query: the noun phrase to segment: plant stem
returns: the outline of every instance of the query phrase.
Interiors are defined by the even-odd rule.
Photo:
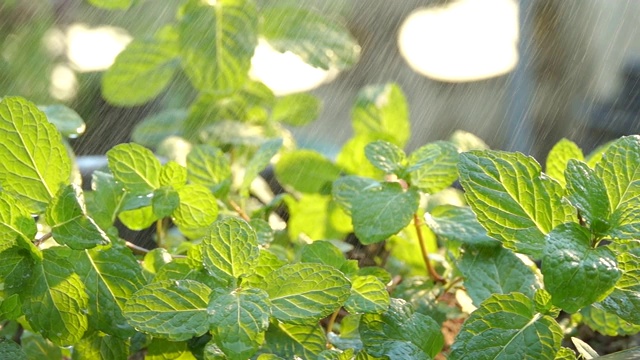
[[[24,332],[24,327],[20,324],[18,324],[18,328],[15,334],[13,335],[12,340],[16,343],[20,345],[21,343],[21,338]]]
[[[441,292],[436,298],[436,300],[438,300],[454,287],[457,283],[459,283],[464,280],[462,277],[457,277],[447,284]]]
[[[428,253],[422,232],[421,227],[420,229],[421,223],[418,214],[414,212],[413,218],[414,216],[414,224],[419,242],[421,250],[422,256],[428,271],[428,275],[437,283],[446,283],[445,279],[440,276],[433,267],[430,260],[429,261]]]
[[[39,246],[45,241],[52,237],[52,233],[50,232],[48,233],[43,235],[43,236],[36,240],[37,241],[33,244],[37,247]]]
[[[132,243],[128,241],[125,241],[126,246],[136,252],[144,254],[145,254],[151,251],[150,250],[143,247],[141,247]]]
[[[237,212],[242,219],[248,222],[251,220],[251,219],[237,203],[233,200],[229,199],[229,203],[234,210],[235,211]]]
[[[139,246],[129,241],[125,241],[125,245],[129,248],[134,252],[141,254],[146,254],[150,252],[151,250]],[[174,258],[186,258],[186,256],[185,255],[171,254],[169,255]]]
[[[163,247],[163,244],[165,236],[165,232],[163,219],[158,219],[156,222],[156,242],[158,247]]]
[[[329,319],[329,321],[326,328],[326,333],[332,332],[333,327],[341,309],[339,307],[331,316]]]

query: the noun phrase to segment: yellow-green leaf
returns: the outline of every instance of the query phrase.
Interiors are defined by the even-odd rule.
[[[62,142],[60,134],[53,124],[48,122],[45,114],[33,104],[19,97],[5,97],[0,103],[0,160],[0,184],[4,190],[13,192],[28,210],[33,213],[42,212],[50,201],[57,193],[61,185],[70,183],[71,165],[66,149]]]

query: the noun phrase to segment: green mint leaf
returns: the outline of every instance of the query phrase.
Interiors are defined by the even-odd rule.
[[[604,335],[611,336],[619,336],[634,335],[640,331],[640,325],[633,324],[625,320],[613,313],[605,310],[597,306],[589,306],[582,309],[580,312],[583,322],[592,329]]]
[[[552,178],[559,182],[563,187],[566,185],[565,176],[565,170],[567,167],[569,160],[573,160],[584,161],[584,156],[581,149],[573,142],[564,138],[557,142],[553,147],[548,154],[545,167],[545,173]]]
[[[618,249],[619,254],[617,258],[618,266],[623,272],[612,293],[600,303],[596,305],[609,312],[616,315],[631,324],[640,325],[640,287],[639,283],[640,277],[640,258],[635,254],[628,252],[622,252]]]
[[[227,360],[227,358],[223,351],[220,349],[212,337],[207,343],[204,348],[203,351],[204,359],[207,360]]]
[[[259,218],[252,218],[249,223],[251,227],[255,230],[257,236],[258,244],[263,246],[269,244],[274,241],[275,232],[267,221]]]
[[[392,279],[391,274],[386,270],[382,268],[374,266],[367,266],[357,270],[357,275],[362,276],[367,276],[369,275],[374,276],[378,279],[384,284],[388,284]]]
[[[220,279],[213,277],[201,268],[193,268],[188,259],[178,258],[160,267],[153,278],[152,282],[156,282],[168,280],[193,280],[204,284],[213,289],[226,286],[225,282]]]
[[[290,216],[287,226],[289,236],[294,239],[303,234],[312,239],[328,239],[341,238],[347,233],[351,231],[349,224],[349,218],[339,209],[337,205],[331,201],[331,197],[317,194],[306,194],[298,200],[290,196],[285,197],[285,202],[288,208]],[[341,229],[336,227],[341,225]]]
[[[619,286],[633,286],[640,282],[640,242],[637,240],[628,240],[624,241],[617,241],[607,245],[616,253],[619,264],[619,268],[623,271],[623,275],[616,285]]]
[[[359,134],[347,141],[337,155],[336,164],[349,173],[372,178],[378,178],[383,176],[384,174],[370,163],[367,158],[364,150],[367,144],[377,140],[393,141],[392,137],[379,134]]]
[[[143,268],[153,274],[154,274],[153,279],[149,281],[149,283],[167,280],[186,280],[184,279],[194,280],[202,283],[208,285],[204,280],[195,274],[202,273],[207,277],[206,273],[201,272],[202,266],[199,268],[195,268],[191,267],[191,260],[186,258],[181,258],[173,259],[169,253],[164,251],[162,252],[157,252],[151,257],[147,258],[151,252],[147,253],[144,258],[148,260],[148,263],[144,264]],[[153,250],[158,250],[161,248],[157,248]]]
[[[189,2],[183,8],[178,27],[183,69],[195,87],[200,90],[210,90],[225,93],[229,93],[242,87],[247,77],[257,40],[258,13],[252,1],[244,0],[223,0],[210,5],[198,2]]]
[[[344,176],[334,181],[332,187],[332,196],[335,202],[339,204],[341,208],[345,210],[347,214],[351,214],[352,204],[353,200],[364,190],[369,187],[378,187],[382,185],[379,182],[369,178],[357,176]]]
[[[328,332],[327,335],[328,341],[338,349],[363,349],[363,344],[360,338],[359,328],[360,320],[362,316],[361,314],[349,314],[344,316],[340,322],[340,336],[332,332]]]
[[[79,114],[72,109],[64,105],[56,104],[57,105],[41,106],[39,107],[45,114],[49,122],[53,124],[64,137],[71,138],[75,138],[85,132],[86,126]]]
[[[537,289],[533,297],[534,303],[535,303],[536,311],[542,314],[551,316],[555,318],[558,316],[560,309],[553,306],[552,302],[552,298],[551,294],[544,289]]]
[[[562,199],[563,190],[559,184],[542,173],[539,164],[532,158],[519,153],[511,153],[486,150],[484,151],[471,151],[460,155],[459,171],[461,184],[466,191],[465,196],[480,223],[487,229],[488,235],[501,241],[506,248],[537,258],[541,256],[545,241],[545,235],[557,225],[574,220],[575,209]]]
[[[249,288],[229,293],[221,292],[213,295],[209,303],[208,311],[212,334],[220,349],[231,359],[236,359],[240,360],[249,358],[257,351],[264,341],[265,337],[265,332],[269,326],[270,304],[267,293],[262,290]]]
[[[355,358],[355,360],[384,360],[385,358],[376,357],[369,354],[366,351],[362,350],[360,351],[359,351]]]
[[[170,359],[185,360],[194,360],[196,359],[189,350],[188,343],[183,341],[179,342],[170,341],[158,338],[153,338],[147,347],[145,358],[145,360],[166,360]],[[205,356],[205,360],[209,360],[211,359]]]
[[[593,169],[595,169],[598,163],[602,160],[603,154],[607,151],[610,146],[616,142],[616,140],[613,140],[599,146],[586,156],[585,162]]]
[[[100,228],[107,229],[113,225],[122,207],[125,200],[125,193],[121,184],[116,181],[113,175],[99,171],[95,171],[92,175],[92,182],[91,186],[93,191],[85,194],[87,211]]]
[[[399,183],[384,183],[376,187],[369,187],[361,191],[352,201],[352,220],[356,235],[363,244],[370,244],[379,242],[384,240],[390,236],[395,234],[407,226],[413,218],[413,214],[417,211],[419,203],[419,193],[414,189],[404,190]]]
[[[554,360],[577,360],[576,354],[575,353],[572,349],[564,347],[561,347],[557,353],[556,354]]]
[[[203,259],[204,267],[213,275],[223,280],[232,282],[241,277],[251,275],[254,271],[254,267],[257,263],[259,255],[259,251],[256,232],[244,221],[236,218],[227,218],[216,222],[212,225],[205,236],[202,241]]]
[[[144,257],[142,264],[142,268],[152,274],[158,273],[161,268],[172,261],[172,257],[165,248],[155,248],[147,253]]]
[[[28,360],[27,356],[20,345],[11,340],[7,339],[2,339],[0,342],[0,358],[5,359]]]
[[[321,110],[322,104],[318,98],[310,94],[304,93],[297,93],[284,96],[277,99],[271,113],[271,120],[294,126],[302,126],[311,122],[317,118]]]
[[[333,349],[331,350],[326,350],[320,353],[317,359],[320,360],[350,360],[354,358],[354,349],[348,349],[344,351]]]
[[[0,318],[7,320],[16,320],[22,316],[23,316],[22,309],[22,305],[18,294],[14,294],[7,297],[7,295],[0,303]]]
[[[347,261],[344,255],[340,249],[328,241],[321,240],[319,241],[315,241],[310,244],[303,247],[301,253],[300,261],[303,262],[324,264],[329,265],[339,270]]]
[[[146,207],[150,207],[152,203],[152,193],[148,194],[141,195],[137,195],[130,192],[124,191],[124,197],[121,201],[120,208],[121,211],[125,211],[129,210],[140,209]],[[118,183],[121,187],[120,183]]]
[[[264,278],[272,272],[286,264],[286,262],[282,260],[276,255],[270,252],[269,250],[261,249],[259,255],[257,264],[253,267],[255,272],[252,275],[245,278],[242,283],[243,285],[248,284],[247,286],[264,287]]]
[[[360,49],[356,41],[350,34],[348,29],[340,23],[328,19],[324,15],[314,11],[296,6],[287,7],[282,6],[262,9],[260,16],[261,24],[260,32],[266,39],[272,47],[281,52],[289,51],[297,55],[310,65],[326,70],[333,68],[341,70],[351,67],[356,63],[359,57]],[[319,32],[323,36],[318,36]]]
[[[368,275],[370,276],[356,276],[350,281],[352,282],[351,293],[344,305],[345,309],[351,314],[360,313],[382,313],[388,309],[390,302],[389,294],[384,283],[374,276]]]
[[[255,359],[258,360],[284,360],[284,359],[276,355],[272,354],[263,354],[265,353],[261,354]]]
[[[139,265],[129,249],[120,245],[114,244],[108,247],[101,247],[74,253],[71,259],[75,266],[75,270],[82,280],[89,298],[88,312],[90,316],[89,321],[92,328],[110,334],[124,338],[134,335],[134,330],[127,322],[123,314],[123,309],[127,300],[142,287],[145,282]]]
[[[328,194],[331,190],[331,183],[340,176],[341,169],[331,161],[315,151],[303,149],[290,152],[283,154],[278,162],[275,166],[275,174],[279,183],[286,187],[291,188],[303,193],[313,193]]]
[[[91,248],[100,245],[108,244],[111,241],[107,235],[95,222],[87,213],[83,194],[81,189],[78,185],[72,184],[60,189],[59,193],[51,202],[46,212],[46,218],[47,222],[52,228],[52,233],[54,238],[58,243],[66,245],[73,249],[79,250]]]
[[[531,268],[526,265],[512,251],[499,247],[487,248],[467,248],[458,263],[458,267],[464,277],[465,287],[475,306],[477,306],[493,294],[507,294],[513,292],[518,292],[532,298],[537,288],[536,277]]]
[[[373,348],[369,350],[370,353],[375,354],[380,354],[379,356],[385,359],[397,359],[420,360],[430,360],[431,358],[426,353],[411,342],[396,340],[383,340],[376,343]]]
[[[272,310],[274,318],[289,323],[300,323],[318,320],[330,314],[342,305],[350,295],[350,284],[343,274],[336,269],[328,265],[311,263],[296,263],[282,266],[265,277],[264,285],[273,306]]]
[[[571,158],[568,162],[564,177],[565,177],[568,196],[569,201],[579,210],[581,215],[585,222],[589,227],[592,233],[598,235],[606,233],[609,227],[607,220],[610,213],[610,205],[605,184],[587,164]]]
[[[61,348],[36,333],[25,331],[21,339],[21,344],[23,349],[27,356],[27,359],[49,359],[54,360],[62,359],[62,355]]]
[[[231,168],[230,161],[220,149],[209,145],[198,145],[192,149],[187,156],[187,164],[188,178],[190,182],[208,187],[215,194],[223,194],[227,192],[231,184]]]
[[[444,344],[444,338],[440,330],[440,325],[430,317],[414,311],[412,306],[402,299],[391,299],[389,308],[383,314],[364,314],[361,319],[359,328],[361,337],[368,354],[380,357],[415,359],[430,359],[440,352]]]
[[[442,205],[436,207],[429,213],[425,213],[424,217],[426,225],[440,238],[449,241],[456,241],[473,246],[484,246],[493,247],[500,244],[497,240],[487,235],[487,232],[478,221],[476,216],[470,208],[450,205]]]
[[[187,181],[188,173],[186,168],[174,161],[168,161],[162,168],[159,179],[159,186],[169,186],[175,189],[179,189],[185,185]]]
[[[324,332],[320,326],[316,324],[303,325],[280,323],[272,323],[267,332],[263,350],[274,354],[286,359],[292,359],[296,357],[304,359],[315,359],[326,347],[326,340]]]
[[[271,159],[276,155],[282,146],[283,142],[280,138],[266,140],[258,149],[246,166],[243,181],[240,188],[240,192],[248,196],[248,192],[251,184],[255,178],[259,175],[260,171],[264,170],[270,163]]]
[[[611,228],[609,232],[610,236],[621,239],[637,239],[640,235],[640,203],[638,199],[640,192],[640,136],[627,136],[620,139],[610,145],[604,153],[602,159],[596,166],[596,174],[603,180],[606,187],[612,212],[610,219]]]
[[[177,190],[179,196],[180,202],[179,206],[175,209],[172,215],[172,219],[178,227],[182,233],[191,238],[197,238],[203,236],[207,232],[207,228],[217,219],[219,211],[217,201],[209,189],[201,185],[193,184],[189,184]]]
[[[21,293],[27,288],[28,284],[24,279],[29,279],[32,274],[35,263],[29,251],[21,247],[14,246],[3,250],[0,254],[2,260],[0,263],[0,281],[3,285],[2,296],[8,296]]]
[[[133,0],[87,0],[91,5],[102,8],[112,10],[125,10],[129,8],[133,4]]]
[[[71,165],[67,151],[55,126],[47,121],[45,114],[30,102],[18,97],[5,97],[0,103],[0,169],[0,185],[6,191],[13,192],[31,213],[42,212],[58,191],[61,185],[70,183]]]
[[[171,216],[175,209],[177,209],[180,204],[180,197],[178,192],[170,187],[164,186],[160,188],[153,191],[153,195],[152,202],[152,209],[155,216],[160,219]]]
[[[472,150],[486,150],[490,147],[481,139],[475,135],[471,133],[461,130],[456,130],[450,137],[450,141],[457,147],[460,152],[466,152]]]
[[[546,243],[542,259],[542,272],[544,276],[545,289],[551,294],[553,304],[572,314],[584,307],[602,299],[612,291],[614,286],[621,275],[614,253],[607,247],[602,246],[593,248],[590,243],[591,239],[588,230],[575,223],[566,223],[557,227],[547,235]]]
[[[389,281],[385,282],[388,283],[390,280],[390,275],[384,269],[376,267],[369,267],[372,271],[363,270],[359,268],[358,260],[350,259],[343,263],[339,269],[345,276],[350,277],[356,275],[356,274],[362,276],[371,275],[379,279],[382,279],[389,276]]]
[[[213,127],[224,126],[220,123],[231,120],[236,124],[243,123],[239,121],[244,119],[246,115],[246,110],[243,106],[241,97],[235,95],[238,90],[230,94],[214,92],[205,92],[200,94],[195,101],[189,108],[189,112],[183,126],[185,139],[194,140],[200,138],[207,133],[203,130]],[[216,139],[213,141],[208,141],[209,144],[224,144],[224,138],[211,134]],[[225,135],[231,135],[228,131]]]
[[[166,281],[151,283],[138,291],[125,303],[124,314],[131,325],[140,331],[146,332],[153,336],[175,341],[187,340],[195,336],[199,336],[207,332],[209,328],[207,316],[207,307],[211,291],[207,286],[192,280],[181,280],[177,281]]]
[[[78,342],[83,336],[88,327],[87,311],[88,303],[88,297],[85,291],[85,287],[80,278],[73,270],[73,264],[67,260],[69,252],[66,248],[54,247],[43,251],[43,259],[35,265],[27,288],[20,293],[24,314],[31,328],[56,344],[62,346]]]
[[[242,143],[253,146],[258,145],[264,140],[265,128],[261,126],[249,125],[250,124],[263,124],[267,121],[268,113],[267,108],[271,108],[275,100],[275,96],[266,85],[253,81],[246,81],[242,88],[230,93],[211,92],[201,93],[194,103],[190,107],[190,112],[184,124],[184,133],[189,140],[203,135],[212,137],[208,143],[231,144]],[[214,134],[216,129],[221,130],[228,130],[221,134]],[[260,135],[260,139],[253,137],[254,135]]]
[[[35,254],[38,252],[34,245],[32,244],[37,232],[36,224],[28,209],[21,204],[17,199],[6,192],[0,192],[0,250],[15,245],[19,245],[25,247]]]
[[[127,191],[137,195],[146,195],[151,193],[156,189],[160,187],[159,182],[162,167],[159,161],[149,149],[137,144],[130,143],[117,145],[107,152],[109,167],[113,174],[115,179],[123,185]]]
[[[601,307],[607,311],[616,315],[630,324],[640,325],[640,321],[638,311],[640,308],[640,287],[636,287],[634,288],[617,288],[606,298],[600,303]]]
[[[426,145],[413,152],[409,157],[407,170],[410,175],[410,184],[417,187],[426,193],[433,194],[442,190],[450,186],[458,177],[457,165],[458,161],[458,150],[455,145],[449,142],[442,141],[438,141]]]
[[[167,138],[171,136],[182,136],[183,132],[184,123],[187,117],[188,113],[186,109],[168,109],[145,118],[135,126],[132,132],[131,137],[134,142],[150,148],[156,148]]]
[[[272,90],[262,82],[250,80],[245,82],[242,89],[235,94],[245,109],[249,109],[249,113],[251,108],[272,108],[276,106],[277,99]],[[242,118],[245,120],[254,121],[250,118]],[[256,122],[262,122],[261,120]]]
[[[394,173],[401,177],[403,176],[403,171],[406,161],[406,154],[402,149],[392,143],[380,140],[378,140],[365,146],[365,155],[371,164],[377,168],[388,174]]]
[[[478,309],[472,313],[466,321],[451,348],[449,359],[453,360],[471,358],[481,360],[507,358],[516,354],[517,358],[528,359],[552,359],[560,348],[563,332],[557,322],[550,316],[536,313],[533,301],[525,295],[517,293],[509,294],[494,294],[482,303]]]
[[[405,145],[410,136],[410,127],[406,99],[399,86],[395,84],[388,84],[386,85],[369,86],[362,89],[359,93],[354,106],[352,118],[355,135],[370,135],[379,136],[385,138],[390,137],[389,141],[401,147]]]
[[[107,334],[97,332],[93,332],[79,341],[78,343],[74,344],[72,360],[83,360],[106,359],[126,359],[129,355],[129,341],[124,339]]]
[[[163,28],[153,39],[135,39],[117,56],[114,63],[104,74],[102,80],[102,93],[105,99],[113,104],[121,106],[132,106],[144,104],[159,95],[168,85],[179,67],[179,50],[176,33],[171,27]]]
[[[118,219],[128,228],[132,230],[139,231],[143,230],[149,227],[159,219],[154,215],[151,205],[140,208],[121,212],[118,216]]]
[[[186,257],[185,261],[189,264],[190,267],[197,269],[204,270],[202,250],[202,246],[196,246],[192,243],[188,248],[186,253]]]

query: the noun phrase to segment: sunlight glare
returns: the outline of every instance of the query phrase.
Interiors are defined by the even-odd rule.
[[[52,69],[49,91],[50,95],[54,98],[61,101],[65,101],[73,99],[76,95],[78,90],[78,81],[75,72],[67,66],[62,64],[58,64]]]
[[[298,56],[290,52],[281,53],[272,48],[266,41],[261,39],[256,47],[254,55],[252,59],[252,66],[249,74],[251,78],[262,82],[267,86],[278,96],[301,92],[311,90],[325,83],[332,81],[340,71],[336,69],[325,70],[313,67],[305,62]]]
[[[400,52],[412,69],[423,75],[436,80],[451,82],[462,82],[480,80],[495,77],[510,72],[518,62],[517,44],[518,40],[518,6],[515,0],[460,0],[443,7],[419,9],[409,15],[400,28],[398,39]]]
[[[67,55],[75,71],[84,72],[102,71],[108,69],[113,63],[116,57],[128,44],[132,39],[130,35],[124,29],[108,26],[102,26],[91,28],[84,24],[77,23],[70,25],[66,32],[67,50]]]

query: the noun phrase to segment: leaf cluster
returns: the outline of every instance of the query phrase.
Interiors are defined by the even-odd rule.
[[[176,77],[184,76],[196,95],[189,107],[170,109],[142,121],[133,134],[134,143],[116,145],[106,155],[108,167],[93,173],[91,184],[83,187],[65,138],[79,136],[85,124],[74,111],[59,104],[40,108],[23,98],[7,97],[0,101],[0,316],[0,358],[126,359],[131,356],[190,359],[431,359],[442,353],[453,359],[576,359],[574,352],[560,346],[571,325],[557,321],[560,311],[572,314],[572,320],[607,335],[636,334],[640,328],[640,195],[640,136],[625,136],[585,156],[576,144],[563,139],[551,151],[544,168],[533,158],[523,154],[492,150],[471,134],[457,131],[449,141],[431,142],[407,154],[404,149],[411,135],[407,101],[396,84],[370,85],[359,91],[352,110],[353,135],[333,160],[311,149],[298,149],[283,125],[303,125],[316,118],[321,105],[308,93],[276,97],[265,85],[250,79],[249,68],[259,38],[280,52],[292,51],[314,67],[346,69],[360,56],[357,44],[340,23],[298,6],[257,4],[250,0],[184,1],[174,22],[148,39],[135,39],[103,76],[103,94],[108,101],[121,106],[139,105],[158,97]],[[155,227],[155,249],[144,249],[120,237],[116,221],[133,230]],[[465,322],[453,342],[446,342],[440,329],[461,318]],[[115,9],[129,8],[135,1],[91,0],[93,5]],[[284,192],[275,194],[262,176],[270,169]],[[583,357],[594,355],[587,344],[573,340]]]

